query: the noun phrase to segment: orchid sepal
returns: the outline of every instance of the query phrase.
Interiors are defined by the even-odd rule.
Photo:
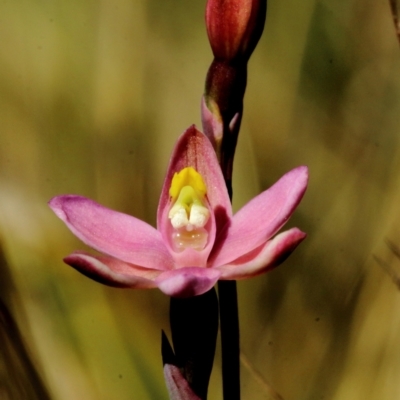
[[[285,224],[301,200],[307,187],[308,179],[308,168],[304,166],[300,166],[288,172],[282,177],[272,186],[254,198],[239,210],[223,228],[216,239],[209,262],[213,266],[226,264],[248,253],[268,240]]]
[[[118,259],[109,256],[103,255],[98,256],[81,251],[77,251],[64,258],[63,261],[68,265],[72,267],[84,275],[98,282],[109,286],[123,288],[148,289],[158,287],[154,281],[155,277],[159,275],[159,271],[141,268],[135,266],[124,262]]]
[[[243,256],[227,264],[217,268],[220,272],[220,280],[239,280],[246,279],[260,275],[273,269],[285,261],[300,243],[305,239],[307,235],[296,227],[277,235],[272,239],[268,241],[262,246]]]

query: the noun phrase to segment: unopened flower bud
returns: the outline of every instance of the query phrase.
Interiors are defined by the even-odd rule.
[[[235,59],[242,59],[246,62],[250,57],[261,36],[264,27],[266,16],[266,0],[208,0],[206,8],[206,25],[209,39],[215,58],[226,61],[231,61]]]

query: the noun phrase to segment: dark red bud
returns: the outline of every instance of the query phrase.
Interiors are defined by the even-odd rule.
[[[206,8],[206,25],[209,39],[215,58],[226,61],[230,61],[239,58],[244,58],[247,62],[260,38],[264,27],[266,16],[266,0],[208,0]]]

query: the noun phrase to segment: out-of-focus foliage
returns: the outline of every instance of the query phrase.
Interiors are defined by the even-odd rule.
[[[389,0],[391,8],[392,16],[397,36],[400,43],[400,18],[399,20],[400,14],[400,10],[399,6],[400,4],[399,0]]]
[[[157,204],[167,162],[176,137],[189,125],[200,121],[200,101],[206,71],[212,58],[204,26],[204,2],[176,0],[1,1],[0,7],[0,230],[6,261],[2,266],[1,298],[17,323],[26,354],[37,370],[29,373],[11,343],[7,344],[12,362],[1,364],[0,394],[8,388],[2,383],[12,367],[21,366],[20,378],[30,380],[33,388],[49,392],[52,400],[165,399],[160,349],[161,328],[168,330],[168,299],[157,291],[125,291],[103,287],[83,277],[62,263],[61,258],[73,250],[83,247],[45,205],[55,194],[78,193],[154,224]],[[321,399],[350,400],[361,399],[376,400],[400,398],[400,292],[387,272],[400,277],[400,261],[385,240],[400,247],[400,53],[388,1],[291,1],[270,1],[265,32],[249,64],[249,80],[235,166],[234,199],[236,208],[298,164],[308,164],[311,176],[309,190],[290,223],[310,233],[308,238],[283,266],[267,275],[239,283],[242,350],[246,360],[242,372],[243,399],[270,399],[275,390],[284,400]],[[210,400],[222,398],[218,358],[210,386]]]

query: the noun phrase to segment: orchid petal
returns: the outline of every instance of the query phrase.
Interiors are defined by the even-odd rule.
[[[193,126],[190,126],[181,136],[176,143],[167,172],[162,191],[158,208],[157,223],[158,228],[162,231],[162,225],[166,223],[164,216],[165,209],[170,205],[169,190],[173,175],[178,172],[187,167],[193,167],[204,179],[207,189],[207,197],[210,205],[215,214],[217,227],[222,227],[231,216],[232,212],[229,196],[227,191],[222,173],[213,146],[207,137]]]
[[[144,289],[157,287],[153,279],[161,272],[156,270],[152,270],[137,267],[109,256],[94,256],[84,252],[75,252],[65,258],[64,262],[91,279],[109,286],[124,288],[131,288]]]
[[[267,241],[265,245],[260,247],[232,262],[229,264],[216,268],[221,271],[221,277],[218,279],[227,280],[235,280],[248,278],[262,274],[276,267],[284,261],[293,251],[297,246],[307,235],[296,227],[279,234],[271,240]]]
[[[108,209],[89,199],[80,196],[70,195],[54,197],[48,204],[59,218],[64,221],[71,231],[86,244],[95,249],[129,263],[147,268],[163,270],[172,269],[173,261],[162,240],[160,233],[145,222],[128,215]]]
[[[176,297],[181,297],[181,298],[194,296],[202,294],[211,289],[220,277],[220,272],[215,269],[194,267],[186,267],[161,273],[155,280],[155,282],[161,291],[169,296]]]
[[[179,368],[171,364],[165,364],[164,369],[164,376],[166,384],[169,394],[170,400],[201,400],[192,390],[180,371]]]
[[[278,231],[287,221],[302,198],[307,186],[308,178],[308,170],[306,166],[302,166],[294,169],[287,173],[276,183],[271,187],[253,199],[234,215],[230,223],[226,225],[217,238],[209,262],[209,266],[220,266],[228,263],[252,251],[264,243]]]

